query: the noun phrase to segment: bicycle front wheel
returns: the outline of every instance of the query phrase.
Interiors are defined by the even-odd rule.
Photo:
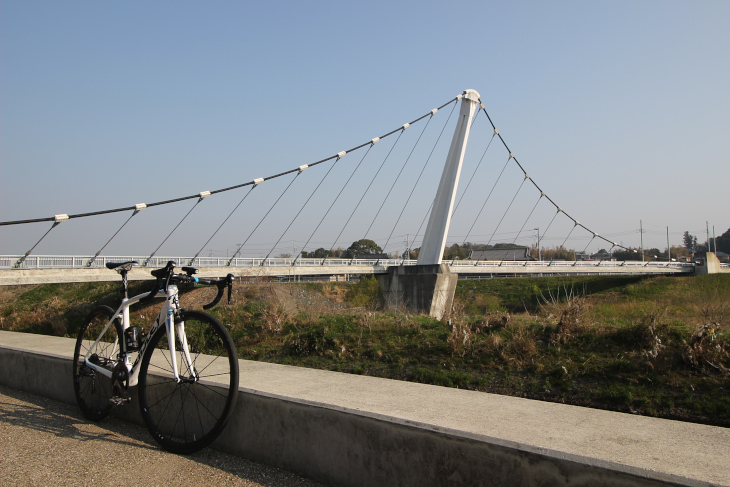
[[[175,356],[179,380],[175,381],[166,327],[161,325],[146,348],[141,362],[139,380],[139,397],[142,416],[152,436],[163,448],[175,453],[189,454],[199,450],[211,443],[220,433],[230,417],[237,399],[239,375],[237,354],[230,335],[219,321],[206,313],[194,311],[183,311],[175,320]],[[183,342],[187,342],[189,362],[184,349]],[[180,324],[184,330],[184,337],[179,336]]]

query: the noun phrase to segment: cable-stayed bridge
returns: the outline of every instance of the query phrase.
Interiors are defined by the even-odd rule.
[[[150,269],[164,265],[168,260],[200,268],[205,276],[230,272],[238,276],[261,276],[285,278],[316,276],[351,276],[387,273],[388,267],[444,264],[463,277],[510,275],[602,274],[634,273],[659,274],[694,273],[694,262],[672,262],[667,241],[667,256],[643,255],[643,249],[626,247],[571,216],[586,208],[565,209],[532,178],[510,148],[489,115],[477,92],[468,90],[427,113],[384,134],[320,160],[295,166],[290,170],[221,188],[151,203],[136,203],[125,207],[38,218],[0,222],[4,240],[17,229],[25,228],[29,238],[25,254],[0,256],[0,284],[110,280],[117,276],[104,268],[105,262],[135,260],[141,265],[129,278],[148,278]],[[512,258],[507,251],[501,258],[457,255],[460,247],[513,249],[534,241],[534,230],[538,231],[537,245],[554,242],[552,259]],[[150,254],[111,252],[125,241],[139,243],[142,231],[134,226],[142,214],[147,219]],[[76,243],[73,255],[38,254],[41,247],[53,249],[54,236],[70,231]],[[215,257],[211,249],[233,231],[238,241],[230,257]],[[356,241],[370,241],[385,253],[378,255],[357,255],[343,250]],[[605,258],[618,251],[642,255],[637,261]],[[207,201],[226,198],[228,207],[206,212]],[[452,125],[454,133],[447,151],[447,129]],[[101,218],[107,222],[105,234],[99,232]],[[592,254],[597,256],[586,261],[577,257]],[[463,168],[466,182],[459,185]],[[172,246],[176,253],[164,252]]]

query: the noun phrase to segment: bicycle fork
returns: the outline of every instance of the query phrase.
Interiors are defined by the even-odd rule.
[[[189,347],[185,331],[184,321],[175,323],[175,310],[168,307],[165,318],[165,323],[168,340],[168,347],[170,351],[171,362],[174,378],[177,383],[194,383],[199,379],[189,352]],[[176,333],[181,349],[182,355],[190,375],[186,377],[182,377],[179,372],[177,360],[176,347]],[[171,295],[173,301],[177,306],[177,290],[175,286],[169,286],[168,291]]]

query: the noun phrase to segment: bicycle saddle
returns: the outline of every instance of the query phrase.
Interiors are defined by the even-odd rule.
[[[109,262],[105,264],[108,269],[112,270],[116,270],[117,272],[128,271],[136,264],[139,262],[136,261],[126,261],[128,262],[114,263]]]

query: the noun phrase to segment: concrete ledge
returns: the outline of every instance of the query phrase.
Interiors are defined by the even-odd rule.
[[[238,406],[230,423],[213,447],[281,467],[333,485],[361,486],[372,485],[422,486],[427,485],[643,485],[730,485],[730,433],[728,429],[433,386],[241,360],[241,381]],[[7,332],[0,333],[0,384],[74,403],[70,361],[75,340]],[[115,411],[131,421],[139,422],[138,409],[133,405]]]

